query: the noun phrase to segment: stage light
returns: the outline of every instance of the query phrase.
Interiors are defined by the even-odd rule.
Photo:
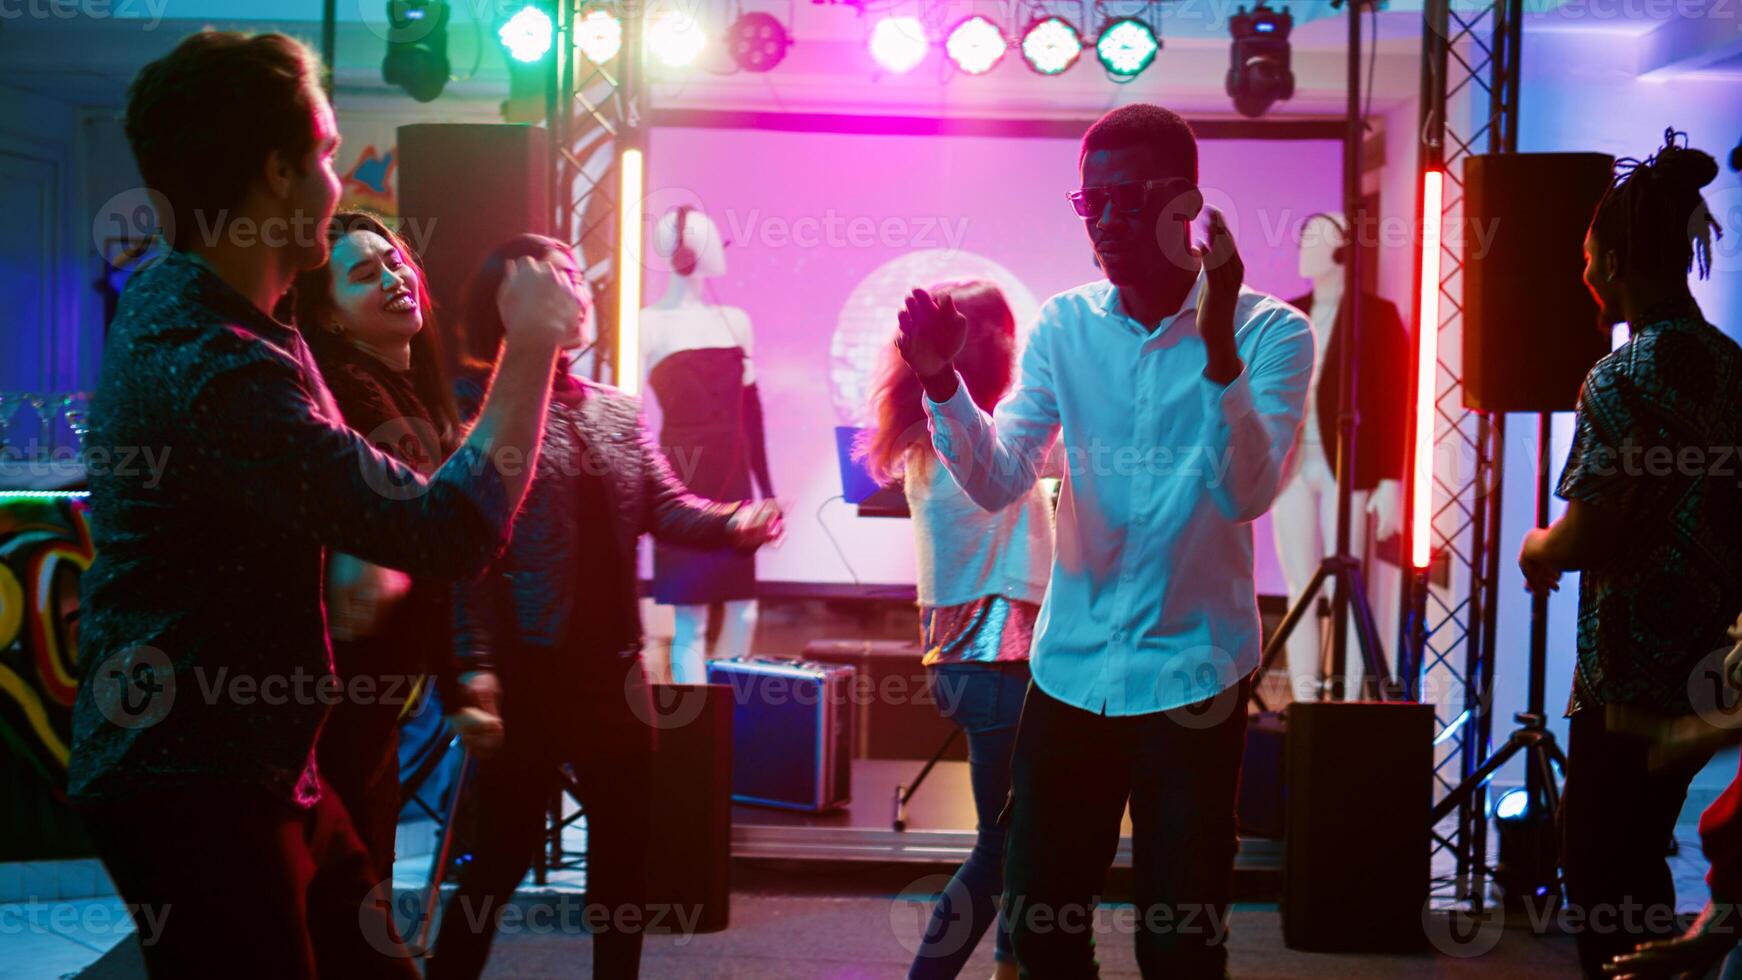
[[[745,12],[729,26],[726,38],[731,57],[742,70],[753,72],[765,72],[771,70],[783,60],[786,50],[792,43],[789,33],[777,18],[767,12]]]
[[[511,58],[522,63],[531,63],[542,59],[551,49],[553,30],[553,24],[548,14],[535,6],[528,5],[522,8],[508,18],[498,30],[498,38]]]
[[[647,26],[648,51],[658,60],[669,67],[684,67],[693,62],[706,46],[706,37],[700,24],[695,17],[685,11],[667,8],[653,15]]]
[[[430,102],[441,94],[451,73],[447,54],[447,27],[449,8],[444,0],[389,0],[387,50],[382,65],[383,80],[402,88],[417,101]]]
[[[1230,32],[1233,42],[1230,51],[1230,67],[1226,77],[1225,87],[1239,113],[1250,118],[1260,117],[1276,101],[1285,101],[1292,97],[1295,81],[1291,68],[1291,52],[1288,38],[1292,28],[1292,16],[1285,7],[1281,12],[1265,7],[1261,0],[1250,14],[1241,6],[1230,20]]]
[[[620,52],[622,41],[622,27],[620,22],[613,14],[601,9],[595,9],[580,19],[575,26],[575,45],[587,59],[597,65],[601,65],[609,61]]]
[[[496,35],[503,49],[509,78],[509,97],[500,104],[502,118],[509,123],[536,124],[545,120],[547,113],[547,97],[555,65],[552,57],[553,21],[548,12],[538,4],[526,3],[511,11],[498,25]]]
[[[1023,35],[1021,46],[1024,59],[1032,70],[1044,75],[1057,75],[1069,69],[1082,53],[1083,45],[1077,29],[1064,19],[1056,16],[1035,21]]]
[[[1431,561],[1434,436],[1441,266],[1441,232],[1444,174],[1437,170],[1427,170],[1423,176],[1417,332],[1414,421],[1412,441],[1410,538],[1412,566],[1418,570],[1427,569]]]
[[[1519,787],[1505,791],[1492,805],[1498,842],[1494,881],[1501,891],[1505,908],[1517,909],[1558,891],[1557,857],[1558,844],[1554,818],[1546,801],[1540,806],[1531,799],[1527,788]]]
[[[1494,805],[1493,816],[1499,820],[1513,820],[1520,819],[1526,816],[1529,805],[1528,792],[1522,787],[1511,789],[1499,796]]]
[[[618,302],[615,378],[618,387],[632,396],[638,392],[640,376],[639,355],[639,311],[641,304],[641,290],[643,218],[643,156],[640,149],[624,149],[619,161],[620,183],[618,197],[618,253],[616,258]]]
[[[1104,26],[1096,43],[1097,56],[1107,71],[1123,80],[1129,80],[1142,72],[1154,59],[1161,48],[1161,43],[1150,26],[1134,17],[1124,17],[1108,21]]]
[[[983,16],[973,15],[958,23],[947,36],[945,46],[948,57],[966,74],[979,75],[988,72],[1000,62],[1008,50],[1008,44],[997,26]]]
[[[903,74],[913,69],[925,58],[929,44],[923,26],[917,18],[906,16],[880,18],[873,29],[869,44],[871,55],[880,66],[894,74]]]

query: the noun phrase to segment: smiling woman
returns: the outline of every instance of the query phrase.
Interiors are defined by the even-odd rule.
[[[345,423],[378,449],[427,477],[457,445],[459,423],[437,343],[437,331],[426,321],[430,304],[422,270],[407,245],[377,217],[361,210],[336,212],[328,233],[332,242],[330,262],[300,275],[290,296],[296,323],[308,343]],[[330,715],[318,746],[319,771],[344,803],[380,877],[390,876],[400,798],[397,763],[399,718],[417,698],[406,693],[426,674],[432,675],[444,709],[453,712],[461,703],[451,659],[445,656],[448,589],[441,583],[416,580],[341,553],[330,559],[325,600],[335,672],[347,686],[368,682],[372,691],[400,693],[340,702]],[[410,488],[382,486],[377,491],[393,496]]]

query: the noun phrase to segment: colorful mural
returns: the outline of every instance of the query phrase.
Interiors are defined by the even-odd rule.
[[[87,849],[67,806],[64,787],[71,734],[71,711],[77,687],[79,580],[93,556],[86,503],[80,498],[0,496],[0,740],[6,748],[0,756],[0,795],[8,800],[0,825],[0,860],[74,855]]]
[[[395,147],[390,146],[383,152],[373,144],[364,145],[344,175],[340,208],[362,208],[387,216],[397,216],[396,185],[394,179],[397,162]]]

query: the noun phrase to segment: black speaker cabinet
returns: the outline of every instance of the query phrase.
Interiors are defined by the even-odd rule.
[[[1613,158],[1599,153],[1516,153],[1473,155],[1465,161],[1464,239],[1463,386],[1465,407],[1486,411],[1546,412],[1574,410],[1582,382],[1592,365],[1611,349],[1609,334],[1598,323],[1598,306],[1583,281],[1583,241],[1595,209],[1608,185]]]
[[[651,694],[658,729],[658,743],[653,764],[653,798],[650,845],[647,864],[646,893],[649,905],[681,910],[685,925],[699,911],[692,930],[699,933],[723,931],[729,925],[731,838],[733,690],[723,685],[654,685]],[[679,919],[668,912],[663,924],[666,931],[677,932]]]
[[[401,230],[421,257],[443,335],[444,348],[451,360],[464,351],[482,359],[494,358],[495,350],[475,351],[465,344],[459,317],[465,287],[486,253],[512,236],[523,233],[549,234],[552,219],[549,198],[550,153],[544,128],[506,124],[412,124],[398,127],[398,192]]]
[[[1429,893],[1431,835],[1433,709],[1430,705],[1368,702],[1308,702],[1291,704],[1286,710],[1287,822],[1281,911],[1285,944],[1293,949],[1331,952],[1405,952],[1426,949],[1423,916]]]

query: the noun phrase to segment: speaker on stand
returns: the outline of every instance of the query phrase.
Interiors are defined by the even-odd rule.
[[[1584,238],[1596,207],[1610,183],[1614,158],[1598,153],[1477,154],[1466,159],[1464,177],[1467,232],[1464,252],[1463,389],[1466,408],[1494,414],[1495,460],[1504,460],[1505,412],[1538,412],[1535,527],[1548,525],[1553,412],[1575,410],[1584,376],[1610,349],[1610,336],[1600,323],[1598,306],[1584,282]],[[1546,852],[1508,859],[1507,889],[1520,893],[1560,887],[1552,826],[1559,804],[1557,769],[1564,772],[1565,759],[1546,723],[1545,696],[1548,596],[1532,595],[1530,622],[1527,706],[1505,743],[1432,809],[1434,825],[1465,805],[1479,805],[1490,776],[1519,753],[1525,754],[1526,810],[1514,826],[1514,839]],[[1521,877],[1517,869],[1537,869]],[[1497,532],[1499,507],[1493,507]]]

